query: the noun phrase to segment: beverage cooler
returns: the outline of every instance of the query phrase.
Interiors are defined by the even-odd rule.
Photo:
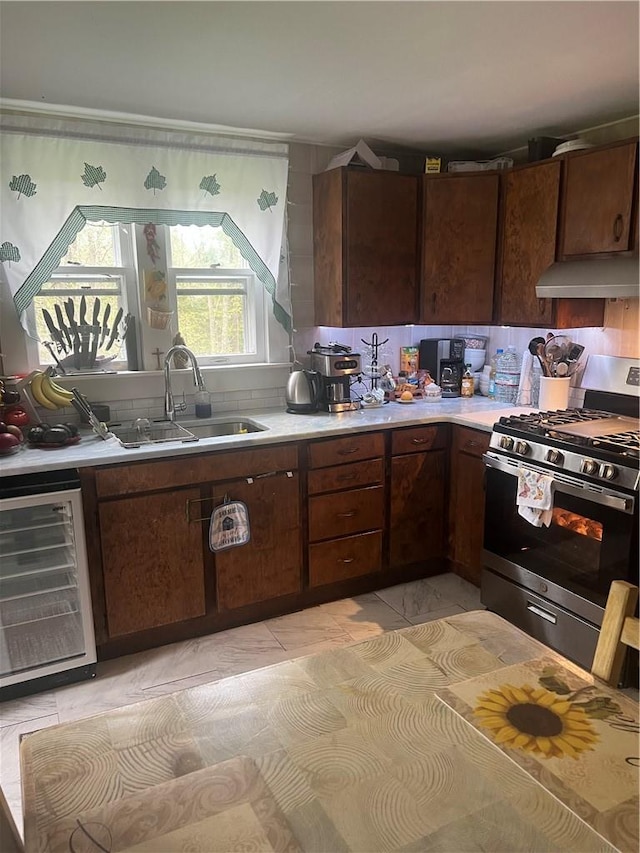
[[[96,655],[79,478],[76,471],[55,471],[41,474],[0,478],[0,701],[95,676]]]

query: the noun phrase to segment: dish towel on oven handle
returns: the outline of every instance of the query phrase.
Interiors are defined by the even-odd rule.
[[[518,468],[518,483],[516,501],[519,515],[536,527],[549,526],[551,522],[553,510],[553,477],[549,475],[528,469]]]

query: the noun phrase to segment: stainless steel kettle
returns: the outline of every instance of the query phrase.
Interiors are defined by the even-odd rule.
[[[318,411],[321,401],[323,388],[322,375],[316,371],[303,369],[291,373],[286,386],[286,395],[287,413],[310,413]]]

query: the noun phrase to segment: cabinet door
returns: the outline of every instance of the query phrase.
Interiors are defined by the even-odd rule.
[[[128,634],[201,616],[205,613],[204,561],[202,525],[189,523],[186,512],[186,502],[200,499],[200,489],[177,489],[173,491],[103,502],[98,506],[108,629],[109,638]]]
[[[444,550],[445,489],[446,451],[442,450],[393,457],[391,465],[390,557],[390,568],[424,561],[428,559],[443,556]]]
[[[474,584],[479,585],[482,567],[482,554],[484,530],[484,464],[481,457],[488,447],[490,434],[459,427],[454,430],[452,453],[450,508],[449,517],[450,541],[449,554],[455,572]]]
[[[637,150],[637,143],[633,142],[604,149],[567,156],[565,163],[566,176],[563,192],[563,218],[559,251],[559,259],[580,255],[626,251],[630,249],[633,237],[631,226],[631,218]]]
[[[346,243],[347,247],[346,266],[346,325],[357,326],[389,325],[415,322],[417,309],[418,238],[417,223],[418,199],[418,178],[394,173],[347,171]]]
[[[480,323],[487,324],[492,322],[499,179],[497,174],[476,174],[464,176],[427,176],[423,178],[423,243],[420,322],[430,324],[463,323]]]
[[[240,480],[225,484],[223,492],[217,487],[213,503],[218,505],[226,493],[233,500],[241,500],[247,505],[251,531],[251,541],[245,545],[215,554],[218,610],[223,611],[299,592],[301,588],[301,560],[302,551],[299,498],[299,480],[297,472],[291,477],[280,474],[250,481]]]
[[[536,298],[535,288],[542,274],[555,261],[556,239],[561,163],[555,161],[515,170],[503,176],[504,192],[500,279],[499,319],[501,323],[530,326],[553,326],[553,300]]]

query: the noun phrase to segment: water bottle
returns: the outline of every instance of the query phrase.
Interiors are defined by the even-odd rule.
[[[496,373],[497,359],[500,358],[503,352],[503,348],[498,348],[496,354],[490,359],[490,368],[488,392],[488,397],[491,399],[495,399],[496,395],[496,382],[495,384]]]
[[[516,402],[520,376],[520,359],[516,350],[515,346],[511,345],[507,349],[497,360],[496,365],[496,375],[495,382],[496,386],[495,399],[501,402],[508,403],[514,405]]]

